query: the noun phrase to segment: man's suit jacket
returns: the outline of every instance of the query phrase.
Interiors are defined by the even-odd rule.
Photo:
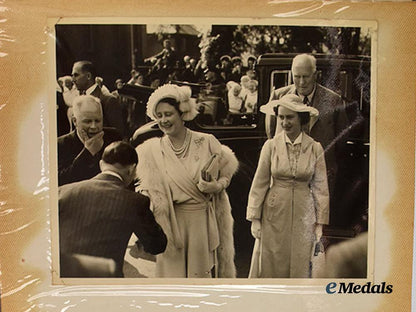
[[[319,84],[316,84],[315,92],[310,105],[319,111],[319,117],[308,134],[317,141],[321,143],[325,151],[325,156],[328,174],[328,181],[331,193],[334,189],[335,180],[338,168],[337,161],[342,154],[342,151],[345,145],[345,139],[349,128],[349,124],[345,109],[344,103],[340,95],[329,89]],[[287,94],[297,94],[296,89],[294,84],[277,89],[271,95],[270,100],[278,99]]]
[[[84,147],[84,145],[79,138],[75,130],[72,132],[58,138],[58,184],[59,186],[70,183],[92,178],[100,172],[99,163],[103,152],[106,146],[115,141],[121,140],[121,137],[115,129],[111,128],[104,128],[104,138],[103,136],[104,144],[100,151],[94,156]]]
[[[149,198],[140,194],[127,189],[123,183],[118,177],[104,173],[100,173],[92,179],[66,185],[59,188],[59,217],[60,251],[61,255],[79,254],[105,258],[114,260],[116,264],[116,276],[121,277],[124,257],[131,234],[135,233],[143,245],[146,252],[157,254],[165,250],[167,242],[166,236],[161,228],[156,222],[152,213],[149,208],[150,204]],[[64,266],[61,270],[61,275],[67,271],[72,271]]]
[[[70,128],[67,115],[67,106],[66,106],[64,101],[63,94],[60,92],[56,92],[57,96],[57,132],[58,136],[64,135],[70,131]]]
[[[116,128],[123,138],[126,136],[126,121],[123,119],[122,108],[117,98],[113,94],[103,92],[98,85],[91,93],[92,96],[99,98],[102,106],[103,114],[103,125],[106,127],[112,127]]]

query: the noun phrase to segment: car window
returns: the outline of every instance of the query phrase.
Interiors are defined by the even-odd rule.
[[[273,70],[271,73],[270,86],[271,86],[270,90],[277,89],[288,85],[292,83],[291,71],[289,70]]]
[[[257,128],[258,116],[257,107],[258,95],[257,90],[244,90],[236,91],[234,95],[232,88],[223,84],[219,85],[209,85],[206,87],[200,89],[196,96],[197,106],[199,113],[195,120],[196,123],[202,128],[210,129],[213,128]]]

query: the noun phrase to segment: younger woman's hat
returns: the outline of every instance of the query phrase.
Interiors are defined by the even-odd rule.
[[[302,100],[298,95],[294,94],[287,94],[277,100],[273,100],[264,105],[260,107],[260,111],[265,114],[271,115],[275,115],[275,108],[278,106],[283,106],[293,111],[298,112],[308,112],[311,117],[316,117],[319,115],[319,111],[315,108],[304,104]]]

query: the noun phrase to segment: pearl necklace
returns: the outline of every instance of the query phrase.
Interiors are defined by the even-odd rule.
[[[186,155],[190,145],[191,139],[191,132],[188,130],[186,130],[186,135],[183,144],[179,148],[175,148],[172,142],[168,136],[168,142],[171,148],[174,152],[175,154],[178,158],[182,158]]]

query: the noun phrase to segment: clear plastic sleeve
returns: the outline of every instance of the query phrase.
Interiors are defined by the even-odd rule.
[[[0,101],[1,146],[0,159],[0,311],[164,311],[168,310],[233,311],[261,310],[266,311],[410,311],[411,304],[414,215],[415,119],[416,69],[415,6],[412,2],[276,1],[170,1],[147,2],[105,0],[93,3],[78,1],[31,1],[0,2],[0,54],[2,67]],[[328,260],[324,269],[333,277],[250,279],[248,273],[254,241],[246,216],[247,194],[233,184],[228,188],[235,222],[234,233],[237,269],[237,278],[189,279],[154,278],[154,258],[138,262],[139,273],[151,278],[129,277],[122,278],[61,278],[59,270],[58,165],[57,139],[62,123],[57,114],[57,78],[71,74],[73,61],[89,57],[100,70],[108,89],[114,90],[113,81],[119,76],[129,81],[131,68],[148,69],[145,59],[155,66],[152,59],[162,48],[163,38],[172,38],[181,60],[187,51],[204,61],[208,72],[211,56],[220,60],[220,52],[229,51],[230,57],[239,56],[244,67],[249,66],[249,50],[257,62],[257,96],[259,106],[268,103],[272,90],[292,80],[290,61],[297,53],[319,54],[317,65],[322,82],[332,75],[346,104],[354,103],[359,116],[367,122],[359,132],[344,142],[349,162],[341,169],[348,191],[342,201],[338,192],[339,205],[344,211],[333,218],[340,224],[352,215],[362,217],[348,233],[335,228],[324,228],[324,235],[334,248],[339,233],[350,237],[348,243],[366,244],[367,276],[339,278],[333,272],[348,269],[359,261],[359,256],[337,268],[346,259],[343,255],[336,263],[329,263],[325,241],[314,249],[317,262]],[[222,143],[231,144],[237,157],[248,156],[247,164],[240,158],[239,178],[252,179],[261,147],[257,141],[240,146],[247,128],[261,127],[263,143],[268,133],[266,121],[262,124],[246,110],[241,110],[230,119],[226,113],[221,121],[201,121],[200,130],[217,135]],[[133,121],[128,137],[136,139],[146,134],[149,128],[139,128]],[[206,114],[217,112],[212,95],[201,101]],[[367,209],[356,211],[358,196],[367,199]],[[249,147],[255,149],[256,161],[250,163]],[[353,172],[361,170],[356,184],[351,183]],[[342,58],[344,68],[336,68],[336,59]],[[239,205],[238,197],[244,197],[245,206]],[[138,118],[146,119],[144,109]],[[229,129],[218,134],[221,126]],[[152,34],[151,26],[160,26]],[[230,36],[221,42],[221,34]],[[196,83],[184,83],[197,89]],[[366,232],[364,240],[357,232]],[[266,52],[281,53],[264,56]]]

